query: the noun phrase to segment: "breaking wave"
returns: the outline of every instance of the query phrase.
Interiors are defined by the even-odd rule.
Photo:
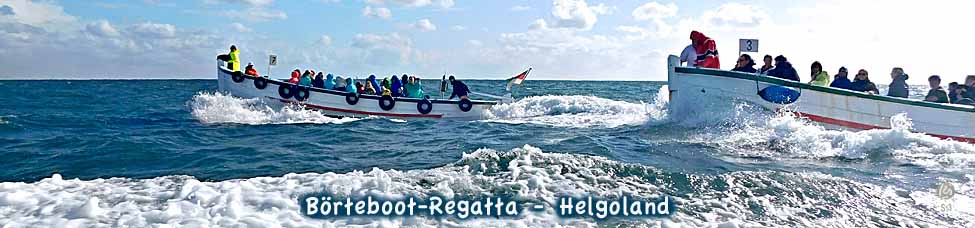
[[[229,123],[254,125],[269,124],[301,124],[305,123],[320,124],[330,123],[335,124],[355,121],[355,118],[334,118],[326,116],[320,112],[302,108],[298,106],[275,103],[270,103],[258,98],[243,99],[228,94],[217,92],[201,92],[193,96],[188,104],[192,110],[192,116],[204,123],[211,124]]]
[[[653,167],[616,162],[600,157],[543,152],[537,148],[528,145],[507,151],[483,149],[464,154],[461,160],[440,168],[405,171],[376,169],[343,173],[312,173],[211,182],[201,181],[189,176],[167,176],[149,179],[114,178],[89,180],[64,179],[59,174],[34,183],[0,182],[0,223],[12,226],[64,227],[73,226],[213,226],[228,227],[251,226],[267,227],[282,226],[334,227],[357,226],[371,227],[398,226],[425,227],[451,226],[474,227],[630,226],[697,227],[780,226],[851,227],[874,226],[929,226],[940,227],[973,225],[975,210],[966,205],[949,212],[936,211],[932,191],[913,191],[867,184],[819,173],[754,172],[746,171],[712,175],[700,175],[666,172]],[[355,197],[378,193],[393,197],[409,195],[423,197],[435,194],[448,198],[463,197],[510,196],[516,199],[548,204],[545,211],[526,210],[521,217],[508,219],[470,219],[414,217],[392,218],[311,219],[300,214],[297,200],[302,194],[322,191],[340,197]],[[613,219],[598,221],[582,218],[560,219],[553,208],[557,194],[611,196],[627,195],[651,198],[667,195],[676,203],[678,212],[669,217],[654,219]],[[954,202],[972,202],[972,175],[967,183],[953,183],[961,187]]]
[[[491,108],[488,121],[493,122],[519,124],[535,124],[562,127],[603,127],[612,128],[625,125],[638,125],[653,121],[666,119],[667,114],[666,107],[666,86],[664,86],[658,94],[653,103],[649,104],[643,102],[637,103],[613,100],[592,96],[551,96],[553,95],[527,97],[512,103],[497,105]]]
[[[787,158],[835,158],[861,160],[884,159],[893,158],[898,161],[921,166],[954,169],[970,168],[975,166],[975,145],[962,142],[941,139],[921,133],[911,131],[912,122],[904,115],[898,115],[891,118],[892,129],[881,129],[854,131],[833,128],[802,118],[796,117],[787,111],[773,112],[745,103],[736,103],[707,110],[685,118],[683,124],[690,124],[702,129],[692,141],[721,148],[724,152],[746,157]]]

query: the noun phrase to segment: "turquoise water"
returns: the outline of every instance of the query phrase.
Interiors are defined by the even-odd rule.
[[[97,81],[0,81],[0,150],[0,224],[40,226],[127,224],[137,227],[156,224],[233,226],[243,224],[273,225],[456,226],[672,226],[680,224],[692,226],[730,225],[743,226],[903,226],[970,227],[975,225],[975,146],[937,139],[900,129],[854,132],[828,129],[812,123],[733,101],[708,101],[715,106],[698,113],[668,114],[663,82],[637,82],[529,81],[513,95],[520,101],[495,107],[488,119],[477,121],[402,120],[381,118],[341,119],[273,102],[217,93],[214,80],[161,80]],[[424,218],[414,219],[314,220],[297,215],[295,199],[303,192],[317,189],[350,196],[369,191],[409,194],[445,194],[474,197],[487,193],[511,195],[527,200],[553,200],[556,194],[672,196],[678,199],[678,214],[662,219],[561,219],[546,211],[519,218],[465,220]],[[472,90],[502,95],[504,81],[467,81]],[[939,198],[934,188],[947,181],[957,193],[946,199]],[[428,82],[426,91],[435,91],[436,81]]]

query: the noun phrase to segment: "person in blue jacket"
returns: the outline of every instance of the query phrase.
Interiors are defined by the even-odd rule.
[[[324,83],[324,88],[327,89],[332,89],[335,87],[336,83],[333,75],[329,73],[329,74],[326,75]]]
[[[299,80],[299,85],[311,87],[312,85],[312,83],[311,72],[306,70],[302,76]]]
[[[454,76],[451,75],[448,80],[451,84],[452,88],[452,93],[449,99],[454,99],[452,98],[457,97],[460,99],[469,99],[468,94],[470,91],[467,85],[461,81],[460,80],[456,80]]]
[[[402,84],[397,76],[393,76],[391,79],[390,89],[393,97],[400,97],[401,94]]]
[[[368,78],[369,83],[371,84],[375,91],[375,95],[382,95],[382,90],[378,81],[377,80],[375,75],[370,75]]]
[[[775,67],[771,70],[769,70],[768,75],[769,76],[775,77],[788,80],[796,81],[800,81],[800,79],[797,72],[787,60],[784,56],[780,55],[774,58],[775,62]]]
[[[830,87],[844,89],[852,90],[852,83],[849,79],[848,76],[848,72],[847,68],[843,67],[841,67],[838,71],[837,75],[835,75]]]
[[[345,81],[347,86],[345,87],[345,91],[350,93],[357,94],[358,92],[357,88],[353,79],[350,77],[351,78],[346,78]]]

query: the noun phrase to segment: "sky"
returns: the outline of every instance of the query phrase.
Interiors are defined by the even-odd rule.
[[[738,53],[738,39],[760,39],[759,53],[749,53],[757,59],[766,54],[787,56],[805,81],[809,79],[809,65],[818,60],[831,75],[841,66],[868,70],[874,82],[887,84],[891,67],[903,67],[913,84],[926,84],[926,77],[937,73],[947,82],[962,81],[965,75],[975,74],[975,66],[966,55],[975,52],[975,46],[968,43],[975,33],[970,15],[975,1],[872,1],[838,0],[746,1],[528,0],[514,1],[490,0],[209,0],[58,1],[0,0],[0,79],[68,79],[215,78],[216,55],[226,53],[232,44],[240,48],[243,62],[253,62],[263,74],[267,71],[267,55],[278,55],[278,65],[271,68],[271,76],[284,76],[296,68],[323,71],[345,76],[411,74],[434,79],[445,73],[471,79],[504,79],[532,67],[530,79],[597,80],[666,80],[666,56],[678,54],[689,43],[689,31],[699,30],[717,41],[723,69],[732,69]]]

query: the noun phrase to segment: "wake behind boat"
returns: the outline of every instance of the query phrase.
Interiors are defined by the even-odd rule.
[[[882,129],[891,128],[891,116],[905,114],[913,123],[912,131],[920,132],[946,139],[975,143],[975,110],[972,106],[955,104],[945,104],[876,95],[843,89],[806,84],[757,74],[695,67],[680,67],[679,57],[671,55],[668,59],[668,83],[671,101],[670,112],[689,113],[708,105],[699,105],[702,97],[711,97],[729,101],[736,100],[750,102],[771,110],[786,110],[813,121],[833,126],[852,129]]]
[[[298,85],[285,81],[281,81],[259,76],[252,76],[239,71],[232,71],[218,60],[217,71],[218,89],[236,96],[246,98],[266,98],[321,111],[327,115],[343,117],[358,117],[375,116],[401,118],[424,118],[481,119],[493,105],[499,104],[501,101],[473,100],[466,99],[454,100],[397,97],[362,94]]]

